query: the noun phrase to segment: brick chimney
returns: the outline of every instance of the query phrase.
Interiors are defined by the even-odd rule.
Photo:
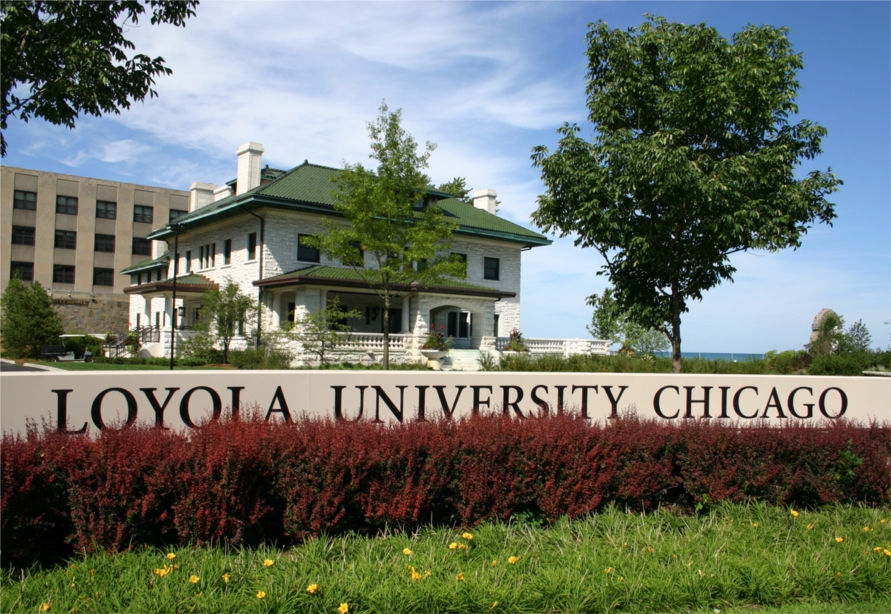
[[[487,211],[492,214],[496,214],[496,200],[497,194],[494,189],[487,188],[487,189],[476,190],[473,194],[472,198],[474,207]]]
[[[214,191],[218,187],[214,184],[199,182],[194,182],[190,187],[190,212],[214,202]]]
[[[261,182],[261,175],[262,155],[264,151],[262,144],[253,142],[248,142],[241,145],[236,152],[238,156],[236,195],[239,195],[249,190],[259,186]]]

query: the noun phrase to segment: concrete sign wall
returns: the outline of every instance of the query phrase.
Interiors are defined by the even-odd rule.
[[[67,432],[91,432],[137,424],[174,429],[198,428],[208,420],[253,408],[265,419],[278,422],[295,420],[301,417],[398,422],[470,415],[474,410],[503,412],[518,419],[535,415],[540,407],[571,409],[592,420],[604,420],[632,410],[641,417],[670,421],[706,418],[728,422],[786,424],[794,422],[827,423],[843,418],[862,422],[891,420],[891,378],[855,377],[572,373],[443,373],[392,371],[207,371],[137,371],[61,373],[5,373],[0,376],[0,425],[5,433],[24,433],[28,420]]]

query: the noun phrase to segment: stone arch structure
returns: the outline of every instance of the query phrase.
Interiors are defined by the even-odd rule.
[[[494,299],[450,295],[422,294],[418,295],[418,304],[415,334],[428,334],[432,325],[437,329],[442,326],[445,333],[453,338],[453,347],[457,349],[479,349],[484,337],[493,336],[494,316]]]

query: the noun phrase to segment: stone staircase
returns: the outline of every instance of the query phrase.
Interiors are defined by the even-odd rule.
[[[479,358],[482,351],[474,349],[451,349],[446,356],[440,359],[440,363],[443,371],[457,371],[474,372],[479,371]]]

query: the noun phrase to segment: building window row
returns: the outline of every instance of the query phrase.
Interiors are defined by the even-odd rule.
[[[53,270],[53,283],[75,284],[75,267],[71,265],[54,265]],[[31,262],[19,262],[13,261],[11,264],[11,276],[18,276],[23,282],[32,282],[34,279],[34,264]],[[114,286],[114,269],[110,268],[93,267],[93,285],[98,286]]]
[[[95,234],[94,252],[102,252],[113,253],[115,250],[115,236],[113,235]]]
[[[55,236],[54,247],[58,249],[76,249],[76,231],[55,230]]]
[[[36,192],[15,190],[13,204],[14,209],[36,210]],[[56,214],[77,215],[78,207],[78,197],[56,196]],[[108,201],[96,200],[96,218],[117,220],[117,203]],[[135,205],[134,209],[133,222],[153,223],[153,206]],[[169,220],[172,221],[187,214],[188,210],[169,209]]]

